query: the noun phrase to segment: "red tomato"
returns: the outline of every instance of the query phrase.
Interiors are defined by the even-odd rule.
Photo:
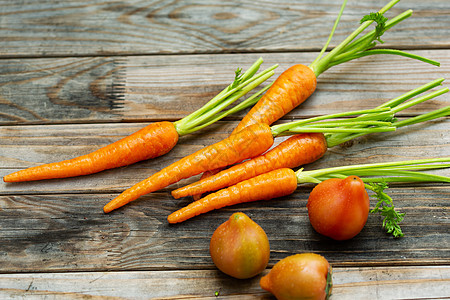
[[[368,218],[370,201],[362,180],[356,176],[350,176],[344,179],[328,179],[318,184],[312,191],[309,197],[307,205],[310,222],[314,229],[321,234],[336,240],[346,240],[354,237],[362,230]]]
[[[278,300],[303,300],[301,299],[315,300],[328,299],[331,293],[332,285],[332,269],[328,262],[323,256],[312,253],[306,253],[302,254],[298,254],[287,257],[277,262],[268,274],[261,278],[260,283],[260,287],[274,294]]]

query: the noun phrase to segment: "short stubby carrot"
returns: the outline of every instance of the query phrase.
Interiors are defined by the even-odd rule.
[[[273,145],[274,139],[270,127],[264,124],[254,124],[238,132],[219,142],[206,147],[191,154],[172,164],[126,190],[121,194],[104,206],[104,212],[109,212],[122,206],[144,195],[161,189],[179,181],[212,169],[221,168],[261,154]]]
[[[151,124],[136,132],[131,135],[95,151],[69,160],[51,163],[29,168],[7,175],[2,179],[6,182],[14,182],[62,178],[93,174],[108,169],[126,166],[141,161],[157,157],[167,153],[176,145],[179,137],[199,130],[231,114],[250,107],[260,99],[261,94],[269,88],[270,84],[234,106],[225,110],[230,105],[269,78],[274,75],[275,65],[257,74],[259,68],[263,61],[261,57],[242,75],[240,67],[235,73],[235,78],[232,83],[200,108],[187,116],[173,123],[164,121]]]
[[[215,209],[247,202],[262,200],[268,200],[292,194],[297,188],[297,178],[295,173],[292,169],[286,168],[280,168],[272,171],[241,182],[235,185],[206,196],[200,200],[196,201],[169,215],[168,218],[169,223],[178,223]]]
[[[317,81],[316,76],[310,67],[302,64],[296,64],[286,70],[275,80],[270,88],[254,106],[250,110],[239,123],[232,133],[240,131],[245,127],[257,123],[262,123],[270,125],[279,119],[306,100],[309,96],[313,94],[316,88]]]
[[[64,161],[46,164],[21,170],[3,177],[4,182],[17,182],[70,177],[92,174],[108,169],[124,166],[163,155],[170,151],[177,143],[179,136],[173,124],[174,123],[164,121],[151,124],[124,138],[88,154]]]
[[[239,182],[279,168],[292,168],[313,162],[322,157],[327,150],[327,145],[325,137],[322,133],[304,133],[291,136],[276,147],[261,155],[233,166],[218,173],[202,179],[189,185],[182,187],[172,191],[172,196],[177,199],[183,197],[200,194],[221,189],[235,184]]]

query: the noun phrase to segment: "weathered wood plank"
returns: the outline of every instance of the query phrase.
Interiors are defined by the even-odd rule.
[[[0,293],[0,297],[10,298],[19,297],[63,297],[67,299],[95,299],[99,297],[130,299],[272,299],[275,298],[259,287],[260,275],[248,280],[239,280],[226,276],[215,270],[204,270],[200,271],[163,271],[119,272],[97,272],[30,274],[8,274],[0,275]],[[334,268],[333,279],[334,283],[332,295],[330,300],[361,299],[443,299],[448,297],[448,286],[450,282],[450,267],[388,267],[366,268]],[[214,296],[217,291],[220,296]]]
[[[69,56],[151,54],[174,53],[193,53],[267,51],[292,51],[320,49],[326,40],[341,5],[342,0],[324,1],[291,1],[287,2],[273,1],[197,1],[194,5],[185,1],[100,1],[96,0],[84,1],[12,1],[5,0],[0,2],[0,56],[7,57]],[[397,4],[386,16],[390,17],[411,8],[416,12],[412,18],[403,22],[391,30],[386,39],[386,46],[400,47],[433,47],[440,48],[450,46],[449,32],[450,28],[450,4],[446,1],[426,1],[413,0]],[[380,9],[387,1],[367,0],[363,1],[349,1],[332,45],[341,40],[356,28],[362,16]]]
[[[301,187],[291,196],[273,200],[239,205],[214,211],[177,225],[169,225],[165,218],[172,212],[188,204],[190,199],[173,200],[167,192],[159,192],[145,196],[121,209],[109,214],[102,213],[103,205],[118,194],[91,194],[21,195],[0,196],[0,237],[2,241],[0,245],[0,273],[64,271],[147,270],[213,269],[208,250],[210,237],[217,226],[228,219],[233,212],[240,211],[245,212],[267,232],[271,246],[270,266],[283,257],[300,252],[314,252],[322,254],[335,266],[380,266],[429,265],[448,264],[450,260],[450,234],[448,218],[450,191],[448,185],[415,184],[390,187],[389,193],[395,200],[397,209],[407,214],[403,223],[404,237],[395,240],[381,230],[381,216],[371,214],[365,227],[357,237],[345,242],[336,242],[317,234],[309,224],[306,203],[311,187],[307,186]]]
[[[20,169],[46,163],[69,159],[79,155],[88,153],[128,135],[140,129],[146,125],[139,123],[131,124],[82,124],[60,125],[8,126],[0,127],[0,177]],[[152,160],[145,161],[126,167],[109,170],[96,174],[74,178],[60,179],[19,183],[8,183],[0,182],[0,194],[72,193],[93,192],[119,192],[140,181],[173,162],[204,147],[225,138],[234,127],[237,122],[220,122],[211,128],[189,136],[182,137],[176,147],[166,155]],[[445,118],[438,120],[399,129],[395,132],[371,134],[332,148],[328,152],[322,159],[306,168],[318,168],[348,164],[416,159],[428,157],[444,157],[449,155],[450,138],[448,134],[449,126],[449,120]],[[276,143],[280,142],[286,138],[277,138]],[[182,181],[184,184],[193,180],[191,179]]]
[[[276,76],[295,63],[311,63],[317,53],[277,53],[273,54],[235,54],[211,55],[112,57],[56,58],[38,59],[8,59],[0,61],[0,124],[34,124],[63,123],[177,120],[197,109],[231,82],[237,67],[247,68],[260,56],[264,58],[263,69],[277,63]],[[287,115],[287,119],[362,108],[370,108],[437,78],[448,78],[450,74],[450,52],[442,50],[413,51],[413,52],[436,60],[442,63],[440,68],[401,57],[383,56],[367,57],[332,68],[319,77],[317,92],[299,108]],[[436,108],[449,105],[448,97],[440,97],[425,106]],[[424,109],[422,105],[412,111],[416,114]],[[240,119],[244,114],[233,115],[233,119]]]

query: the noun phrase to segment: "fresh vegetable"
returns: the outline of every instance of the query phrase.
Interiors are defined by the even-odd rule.
[[[297,184],[306,183],[319,183],[330,178],[344,178],[351,175],[358,176],[365,184],[366,189],[373,191],[380,200],[373,212],[383,211],[386,205],[386,210],[391,212],[384,215],[383,226],[395,236],[401,236],[396,219],[392,219],[393,203],[391,198],[383,191],[387,183],[392,182],[450,182],[450,177],[435,175],[417,171],[445,168],[450,168],[450,157],[442,158],[415,160],[370,164],[353,165],[308,171],[299,170],[295,172],[288,168],[277,169],[241,182],[237,184],[208,195],[199,200],[193,202],[168,216],[169,223],[178,223],[212,210],[241,203],[262,200],[267,200],[291,194],[296,190]]]
[[[216,229],[211,238],[210,245],[210,254],[213,261],[217,268],[226,274],[239,279],[245,279],[253,277],[263,271],[266,267],[269,261],[270,255],[270,250],[269,241],[265,232],[259,225],[242,212],[238,212],[233,214],[230,218]]]
[[[371,13],[362,18],[360,27],[358,28],[331,51],[327,55],[323,56],[330,43],[344,10],[347,1],[343,2],[340,11],[327,41],[318,56],[312,63],[307,66],[301,64],[297,64],[289,68],[276,79],[272,86],[267,92],[240,122],[233,132],[234,133],[239,131],[245,127],[255,123],[264,123],[270,125],[306,100],[315,91],[318,77],[325,71],[334,66],[365,56],[379,54],[387,54],[400,55],[419,60],[435,65],[439,66],[438,62],[422,57],[401,51],[389,49],[372,49],[378,42],[382,42],[380,38],[387,30],[412,15],[412,11],[409,10],[389,20],[383,15],[400,0],[393,0],[376,13]],[[358,38],[357,37],[369,27],[373,22],[377,23],[375,29]],[[218,173],[221,169],[207,171],[202,175],[202,179]],[[202,194],[196,194],[193,199],[198,199]]]
[[[179,137],[199,130],[231,114],[253,105],[259,98],[262,93],[270,87],[269,85],[237,105],[223,112],[223,110],[266,80],[274,74],[275,65],[257,74],[259,68],[263,61],[260,57],[243,75],[240,68],[236,71],[235,78],[231,84],[201,108],[182,119],[175,122],[162,122],[152,123],[131,135],[88,154],[64,161],[41,165],[18,171],[3,177],[4,182],[16,182],[71,177],[92,174],[108,169],[120,167],[160,156],[167,153],[177,144]]]
[[[384,107],[373,109],[348,112],[328,115],[277,125],[270,127],[265,124],[253,124],[230,136],[226,139],[202,149],[172,164],[126,190],[104,207],[104,212],[109,212],[137,199],[146,194],[161,189],[181,180],[201,173],[205,171],[224,167],[260,155],[271,147],[276,136],[294,134],[301,132],[320,132],[343,133],[344,135],[332,141],[327,140],[328,147],[337,141],[341,142],[353,137],[374,132],[392,131],[396,129],[389,120],[393,119],[395,113],[411,106],[447,92],[449,88],[445,88],[399,105],[405,98],[395,99],[388,102],[395,108]],[[421,121],[428,120],[450,114],[450,106],[445,110],[437,110],[402,123],[402,125],[413,124]],[[328,119],[363,114],[349,119],[328,121]]]
[[[235,185],[229,187],[208,195],[174,212],[168,216],[168,223],[179,223],[204,213],[227,206],[248,202],[263,200],[267,200],[292,194],[297,188],[297,181],[294,170],[287,168],[281,168],[240,182]]]
[[[332,268],[328,262],[323,256],[313,253],[303,253],[289,256],[281,260],[275,264],[268,274],[261,278],[260,283],[261,288],[273,294],[279,300],[313,300],[328,299],[332,291]]]
[[[233,185],[239,182],[279,168],[292,168],[315,161],[323,156],[329,147],[342,143],[367,133],[361,132],[352,133],[344,132],[328,133],[324,135],[321,133],[305,133],[294,135],[262,155],[256,157],[211,175],[191,184],[172,191],[172,197],[179,198],[191,195],[198,195],[207,192],[218,190],[225,187]],[[437,79],[387,102],[377,108],[383,108],[390,107],[397,112],[416,104],[430,99],[449,90],[447,89],[442,89],[415,99],[405,103],[405,101],[442,83],[443,79]],[[408,119],[400,122],[396,120],[390,124],[396,128],[421,122],[445,115],[450,112],[450,107],[449,107],[417,117]],[[345,128],[354,127],[361,129],[368,125],[359,124],[355,122]],[[298,131],[311,129],[303,127],[304,128],[297,128]],[[343,125],[338,123],[335,129]],[[381,114],[380,121],[385,118]],[[289,123],[280,126],[290,126]]]
[[[249,156],[236,155],[236,150],[234,145],[230,143],[237,135],[244,131],[248,130],[252,126],[248,126],[234,134],[225,140],[216,144],[207,147],[202,150],[188,156],[164,169],[148,178],[136,184],[108,203],[104,208],[104,212],[109,212],[122,206],[136,199],[145,194],[152,192],[189,177],[208,171],[224,167],[261,154],[261,152],[255,151]],[[309,66],[313,71],[316,77],[329,68],[335,65],[366,55],[366,50],[374,46],[374,41],[379,39],[380,35],[386,30],[406,18],[410,16],[412,12],[408,11],[400,15],[384,25],[385,30],[381,31],[373,31],[356,40],[353,40],[374,21],[385,20],[374,16],[367,18],[372,20],[364,20],[360,27],[328,54],[322,58],[323,50],[315,61]],[[291,93],[302,93],[292,81],[288,78],[281,83],[275,84],[275,86],[284,87],[288,96]],[[387,49],[382,51],[381,53],[397,54],[415,58],[433,64],[439,65],[440,64],[428,59],[414,55]],[[290,134],[295,133],[295,128],[289,128],[282,126],[276,129],[272,128],[275,137],[283,132]],[[393,6],[399,0],[394,0],[384,7],[377,15],[383,14],[387,10]],[[389,128],[380,126],[372,131],[384,131],[389,130]],[[283,107],[291,107],[291,105],[282,104],[281,108],[285,113],[288,110]],[[309,129],[315,132],[324,132],[323,128]],[[219,144],[224,152],[217,151]],[[340,13],[341,14],[345,5],[345,1]],[[229,145],[229,148],[223,148],[224,145]],[[366,113],[364,110],[357,113]],[[252,125],[260,124],[267,125],[263,123],[257,123]],[[392,126],[390,130],[396,130]],[[240,157],[239,161],[234,159]],[[294,125],[290,124],[291,127],[295,127]],[[378,54],[381,52],[377,52],[373,54]],[[365,128],[363,132],[367,132]],[[257,137],[256,133],[253,137]],[[228,155],[229,159],[225,159]]]
[[[309,196],[307,206],[309,219],[313,228],[319,233],[335,240],[347,240],[352,238],[358,234],[363,228],[368,218],[369,212],[370,200],[363,181],[359,177],[352,175],[344,179],[336,178],[330,178],[319,183],[312,191]]]

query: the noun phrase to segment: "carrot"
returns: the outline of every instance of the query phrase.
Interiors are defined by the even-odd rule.
[[[263,200],[267,200],[288,195],[294,192],[297,188],[297,181],[295,173],[292,169],[286,168],[281,168],[238,183],[231,187],[206,196],[200,200],[193,202],[187,206],[175,212],[168,216],[169,223],[179,223],[196,216],[210,211],[216,209],[241,203]]]
[[[262,98],[258,102],[246,115],[232,132],[234,133],[249,125],[256,123],[260,123],[271,124],[282,117],[303,102],[314,93],[319,75],[334,66],[369,55],[386,54],[399,55],[423,61],[435,65],[439,66],[439,63],[426,58],[401,51],[390,49],[372,49],[376,44],[376,42],[381,42],[380,38],[385,31],[412,15],[412,11],[408,10],[388,21],[383,14],[396,4],[400,0],[393,0],[376,13],[372,13],[363,17],[359,27],[336,47],[322,58],[332,38],[344,9],[347,1],[343,2],[340,11],[327,41],[316,59],[309,65],[296,64],[285,71],[275,80],[272,86]],[[373,22],[377,23],[376,28],[360,38],[356,38]],[[213,170],[202,175],[202,180],[221,171],[221,169],[217,170]],[[196,198],[200,197],[200,194],[193,197]]]
[[[170,214],[167,219],[169,223],[178,223],[213,210],[241,203],[263,200],[267,200],[292,194],[297,189],[297,184],[306,183],[319,183],[330,178],[344,178],[351,175],[361,177],[367,188],[375,192],[377,197],[391,206],[393,201],[383,192],[386,182],[445,182],[450,183],[450,177],[441,176],[417,171],[418,170],[429,170],[450,167],[450,157],[441,158],[405,161],[385,163],[356,165],[331,168],[308,171],[299,170],[295,172],[288,168],[277,169],[238,183],[237,184],[208,195]],[[437,164],[442,162],[446,164]]]
[[[211,175],[191,184],[172,191],[173,198],[179,198],[192,195],[196,196],[206,192],[217,190],[270,171],[279,168],[292,168],[315,161],[323,156],[329,147],[331,147],[367,133],[363,131],[355,133],[333,133],[324,135],[321,133],[306,133],[295,135],[291,137],[269,151],[262,155]],[[407,102],[405,101],[442,83],[443,79],[441,78],[428,83],[385,103],[377,108],[381,108],[389,106],[396,112],[400,111],[433,98],[448,91],[446,88],[430,93]],[[449,108],[447,107],[430,113],[401,121],[396,121],[391,124],[396,128],[441,117],[448,114]],[[352,123],[351,127],[363,128],[360,124]],[[278,126],[289,127],[292,122]],[[301,127],[297,131],[306,130],[309,128]],[[342,125],[342,122],[337,124],[336,128]],[[325,123],[319,123],[322,127]],[[379,118],[383,120],[383,115]]]
[[[108,169],[128,165],[143,160],[150,159],[165,154],[175,146],[178,140],[178,134],[172,122],[159,122],[150,124],[129,136],[97,150],[91,153],[78,157],[60,162],[46,164],[18,171],[3,177],[4,182],[14,182],[38,180],[71,177],[95,173]]]
[[[256,156],[262,153],[272,146],[274,140],[269,126],[264,124],[254,124],[235,134],[231,135],[227,138],[219,142],[201,149],[194,153],[183,158],[131,187],[107,204],[104,208],[104,212],[107,213],[124,205],[148,193],[161,189],[182,179],[190,177],[212,169],[224,167],[251,157]]]
[[[18,171],[3,177],[4,182],[16,182],[71,177],[92,174],[108,169],[120,167],[166,154],[177,144],[179,137],[199,130],[217,121],[230,114],[241,110],[253,105],[264,91],[268,89],[270,84],[229,110],[222,111],[227,107],[273,75],[276,65],[256,74],[263,61],[260,57],[243,75],[240,68],[236,71],[235,78],[231,84],[198,110],[178,121],[172,123],[166,121],[153,123],[136,132],[131,135],[95,151],[69,160],[41,165]]]
[[[238,132],[247,126],[257,123],[262,123],[270,125],[279,119],[306,100],[315,91],[317,82],[316,76],[310,67],[301,64],[297,64],[289,68],[285,71],[275,80],[270,88],[250,110],[239,123],[232,133]]]
[[[198,195],[203,193],[220,189],[279,168],[292,168],[313,162],[323,156],[327,149],[325,137],[322,133],[304,133],[292,136],[264,154],[238,164],[207,177],[203,177],[198,181],[191,184],[172,191],[172,196],[177,199],[191,195]]]
[[[204,148],[172,164],[128,189],[107,204],[103,209],[106,213],[118,208],[146,194],[163,188],[178,181],[201,173],[206,171],[224,167],[260,155],[273,145],[274,137],[286,134],[290,135],[302,132],[332,132],[345,134],[339,139],[344,140],[353,134],[360,135],[375,132],[393,131],[397,128],[390,121],[383,121],[388,118],[393,119],[396,112],[449,91],[447,87],[406,103],[398,104],[405,101],[405,97],[400,97],[400,100],[394,99],[388,102],[395,108],[386,107],[364,110],[347,112],[328,115],[277,125],[270,127],[265,124],[253,124],[230,136],[226,139]],[[435,111],[420,117],[420,122],[450,114],[450,106],[449,109]],[[349,119],[325,121],[329,119],[358,114],[363,115]],[[419,122],[413,117],[410,123]]]

